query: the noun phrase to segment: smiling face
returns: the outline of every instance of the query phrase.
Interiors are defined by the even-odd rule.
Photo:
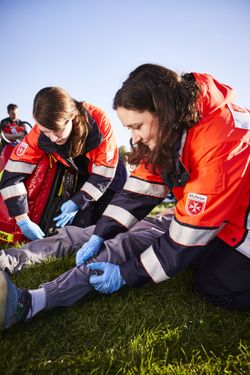
[[[68,120],[62,125],[61,129],[55,131],[47,128],[39,124],[38,125],[39,128],[41,132],[47,136],[50,140],[58,145],[62,145],[66,143],[71,133],[72,129],[72,120]]]
[[[116,110],[118,117],[123,125],[124,127],[128,128],[131,132],[132,140],[134,144],[141,142],[146,145],[152,150],[156,147],[158,138],[159,128],[159,121],[157,116],[153,113],[146,111],[141,112],[134,110],[129,110],[123,107],[118,107]]]

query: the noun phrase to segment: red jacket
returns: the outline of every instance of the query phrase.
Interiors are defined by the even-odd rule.
[[[182,136],[182,145],[179,152],[179,170],[176,179],[172,176],[165,178],[155,174],[141,163],[132,173],[120,194],[113,199],[96,226],[95,233],[105,239],[113,236],[120,231],[126,230],[147,215],[153,207],[164,199],[170,187],[178,200],[169,229],[164,236],[164,240],[155,243],[140,256],[133,259],[121,266],[122,274],[129,285],[137,285],[146,278],[150,278],[157,282],[172,276],[190,264],[199,249],[217,236],[237,250],[250,257],[249,212],[250,180],[250,169],[248,165],[250,157],[249,147],[250,141],[250,113],[245,108],[232,104],[235,95],[231,88],[218,82],[211,75],[194,73],[194,77],[200,86],[201,92],[198,99],[202,117],[199,123]]]
[[[102,110],[90,104],[85,103],[85,108],[91,125],[91,129],[87,138],[85,148],[86,152],[82,155],[74,159],[67,157],[65,150],[66,145],[58,146],[47,137],[41,133],[37,124],[15,149],[5,167],[0,186],[2,196],[8,208],[9,216],[16,216],[28,212],[27,192],[24,184],[24,180],[33,173],[39,161],[45,153],[52,154],[54,158],[66,166],[71,167],[81,174],[87,176],[86,180],[81,188],[71,199],[80,206],[84,206],[86,200],[95,202],[103,195],[107,188],[113,186],[113,190],[119,190],[117,186],[111,185],[114,181],[122,186],[125,183],[123,171],[119,167],[119,172],[121,176],[117,175],[117,169],[119,158],[119,151],[116,143],[111,124]]]
[[[11,134],[16,134],[19,132],[26,132],[25,126],[21,123],[23,123],[22,121],[18,119],[19,120],[12,121],[10,117],[6,118],[1,121],[0,128],[2,130],[6,133]]]

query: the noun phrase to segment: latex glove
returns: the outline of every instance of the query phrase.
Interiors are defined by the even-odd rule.
[[[76,256],[76,265],[79,266],[83,264],[89,259],[98,253],[101,246],[104,241],[102,238],[96,235],[92,235],[89,240],[88,242],[87,242],[77,251]]]
[[[69,200],[62,204],[61,209],[61,214],[54,218],[53,220],[56,221],[56,227],[64,227],[67,223],[71,224],[79,208],[72,200]]]
[[[103,275],[92,275],[89,280],[91,285],[99,292],[108,294],[112,293],[116,291],[126,284],[120,273],[120,266],[105,262],[97,262],[95,263],[91,263],[87,265],[88,269],[93,270],[103,271]]]
[[[16,221],[16,222],[18,226],[21,230],[24,235],[30,240],[41,239],[45,236],[45,234],[37,224],[33,222],[28,218],[27,218]]]

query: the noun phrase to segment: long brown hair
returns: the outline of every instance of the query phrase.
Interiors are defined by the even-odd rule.
[[[129,155],[129,163],[137,165],[141,160],[152,163],[154,170],[158,170],[162,173],[169,173],[174,171],[175,163],[176,144],[182,133],[182,129],[188,129],[194,126],[200,120],[199,110],[197,107],[197,98],[200,90],[192,74],[187,74],[179,75],[175,72],[159,65],[151,64],[143,64],[130,73],[128,78],[117,92],[113,101],[113,108],[123,107],[126,109],[142,112],[147,110],[157,115],[159,122],[159,130],[157,146],[152,152],[148,146],[139,141],[135,146],[131,142],[132,151]]]
[[[33,117],[39,124],[53,131],[61,130],[64,126],[65,121],[72,120],[72,131],[69,140],[70,144],[69,149],[69,157],[75,157],[84,152],[86,138],[89,132],[90,126],[85,108],[83,102],[79,102],[74,99],[63,89],[59,87],[47,87],[40,90],[36,95],[34,99],[33,110]]]

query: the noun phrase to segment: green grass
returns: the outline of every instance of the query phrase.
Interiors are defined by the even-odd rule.
[[[175,375],[198,374],[250,374],[250,313],[238,313],[214,307],[205,303],[192,291],[191,275],[188,271],[174,278],[157,285],[149,284],[139,289],[124,288],[112,295],[91,294],[74,306],[66,308],[59,308],[40,313],[27,323],[15,326],[0,335],[0,374],[130,374],[171,374]],[[74,265],[74,257],[62,259],[52,260],[27,268],[18,274],[11,276],[12,280],[19,286],[33,288],[38,287],[40,283],[53,279]]]

